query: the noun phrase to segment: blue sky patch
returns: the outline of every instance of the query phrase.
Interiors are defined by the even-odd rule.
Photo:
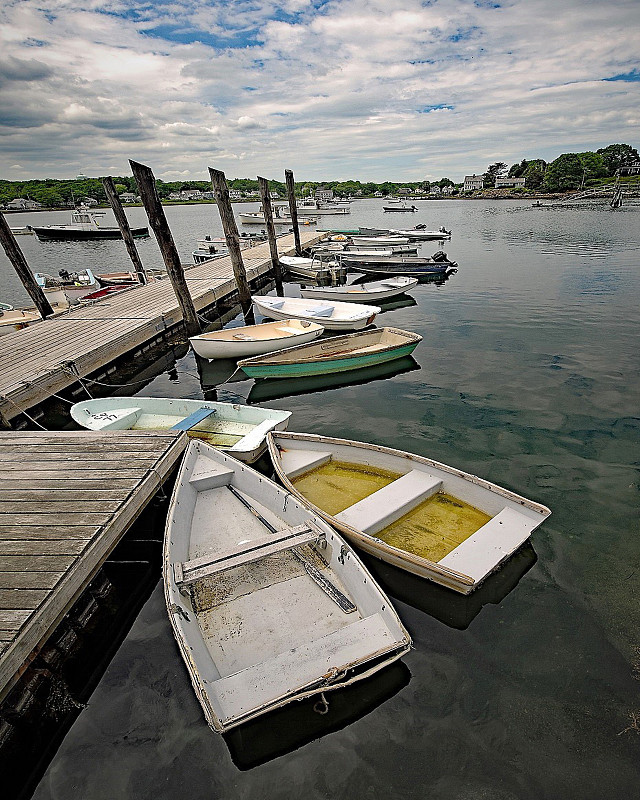
[[[629,72],[620,74],[603,79],[606,81],[615,81],[636,82],[640,81],[640,70],[636,68]]]
[[[164,24],[150,29],[139,31],[142,35],[159,38],[172,42],[183,44],[201,43],[220,50],[227,49],[237,49],[252,46],[256,46],[261,43],[256,37],[256,31],[235,31],[229,30],[227,36],[219,36],[203,31],[182,29],[176,25]]]
[[[443,104],[430,105],[426,106],[421,109],[418,109],[418,113],[425,114],[429,113],[433,111],[442,110],[453,110],[454,106],[448,104],[442,103]]]

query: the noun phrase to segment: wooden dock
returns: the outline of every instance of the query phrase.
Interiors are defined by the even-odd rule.
[[[166,278],[143,286],[138,286],[90,305],[74,308],[58,317],[45,320],[27,328],[3,336],[0,357],[0,423],[8,424],[12,418],[45,400],[124,355],[154,340],[181,323],[182,315],[170,281]],[[199,312],[237,291],[230,258],[224,257],[191,268],[184,273],[196,308]],[[265,243],[242,252],[249,281],[266,274],[271,270],[269,244]],[[284,254],[294,251],[294,236],[290,234],[278,239],[279,253]],[[314,231],[301,231],[302,246],[308,245],[322,237]]]
[[[4,696],[94,576],[115,545],[155,494],[182,454],[188,441],[186,434],[176,432],[128,431],[101,433],[78,431],[52,433],[39,432],[0,432],[0,699]]]

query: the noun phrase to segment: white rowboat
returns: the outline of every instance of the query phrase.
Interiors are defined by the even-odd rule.
[[[325,327],[315,323],[293,319],[287,319],[282,321],[250,326],[244,326],[201,334],[189,339],[192,348],[200,356],[207,359],[236,358],[261,354],[281,350],[312,341],[323,333]]]
[[[180,470],[168,512],[164,546],[163,569],[166,604],[175,637],[210,728],[221,733],[290,702],[345,686],[373,674],[405,654],[412,642],[389,601],[356,556],[335,531],[284,490],[260,474],[200,442],[191,442]]]
[[[78,402],[72,406],[70,412],[73,419],[81,426],[90,430],[183,430],[191,437],[201,439],[243,461],[250,463],[258,458],[266,447],[265,434],[274,429],[283,430],[287,427],[291,412],[245,405],[199,400],[143,397],[109,397]]]
[[[334,287],[319,287],[301,288],[302,298],[332,300],[362,303],[383,301],[404,293],[415,287],[418,283],[418,279],[401,276],[389,278],[383,281]]]
[[[275,319],[282,319],[293,318],[315,322],[330,330],[359,330],[371,324],[381,309],[375,306],[362,305],[353,303],[333,302],[300,298],[264,296],[252,296],[252,301],[259,312],[265,316]]]
[[[276,433],[268,437],[268,445],[277,475],[285,486],[365,552],[407,571],[444,585],[463,594],[469,594],[520,547],[551,512],[545,507],[478,477],[421,456],[372,444],[308,434]]]

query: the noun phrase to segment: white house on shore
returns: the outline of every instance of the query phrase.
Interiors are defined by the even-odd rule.
[[[35,201],[29,199],[19,198],[15,198],[7,203],[6,208],[12,210],[36,210],[41,208],[43,206],[41,204]]]
[[[475,174],[469,176],[465,176],[464,181],[464,191],[471,191],[481,189],[483,188],[484,179],[482,175],[479,176]]]
[[[136,194],[129,192],[124,192],[118,196],[122,203],[136,203]]]
[[[320,202],[326,202],[332,200],[334,196],[333,190],[326,186],[322,186],[316,188],[314,195],[315,199]]]

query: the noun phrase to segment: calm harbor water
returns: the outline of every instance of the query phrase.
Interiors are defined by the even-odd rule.
[[[428,798],[447,800],[633,797],[640,777],[640,734],[630,728],[630,712],[640,712],[640,559],[638,447],[639,435],[640,208],[535,209],[527,202],[448,201],[419,203],[419,214],[383,215],[380,201],[354,202],[351,215],[322,221],[333,226],[426,224],[454,229],[444,248],[460,269],[443,284],[423,283],[410,293],[415,303],[394,304],[376,322],[416,331],[425,338],[410,360],[351,383],[263,386],[246,379],[219,386],[219,400],[258,402],[294,411],[290,429],[372,441],[429,456],[494,481],[549,506],[553,512],[520,555],[469,599],[389,570],[376,570],[414,639],[414,648],[401,664],[353,690],[330,697],[328,715],[314,714],[311,704],[298,704],[222,738],[207,729],[171,634],[160,585],[154,591],[36,788],[35,798],[226,798]],[[47,243],[19,237],[31,268],[56,274],[60,267],[110,270],[128,267],[122,243]],[[175,373],[163,372],[140,391],[145,395],[198,397],[225,377],[222,370],[199,367],[191,353],[178,359]],[[199,237],[221,231],[215,206],[186,206],[166,209],[176,241],[185,262]],[[2,300],[20,302],[21,288],[1,258]],[[146,265],[160,265],[154,239],[139,244]],[[62,216],[52,214],[10,216],[12,226]],[[132,223],[144,223],[143,209],[130,210]]]

